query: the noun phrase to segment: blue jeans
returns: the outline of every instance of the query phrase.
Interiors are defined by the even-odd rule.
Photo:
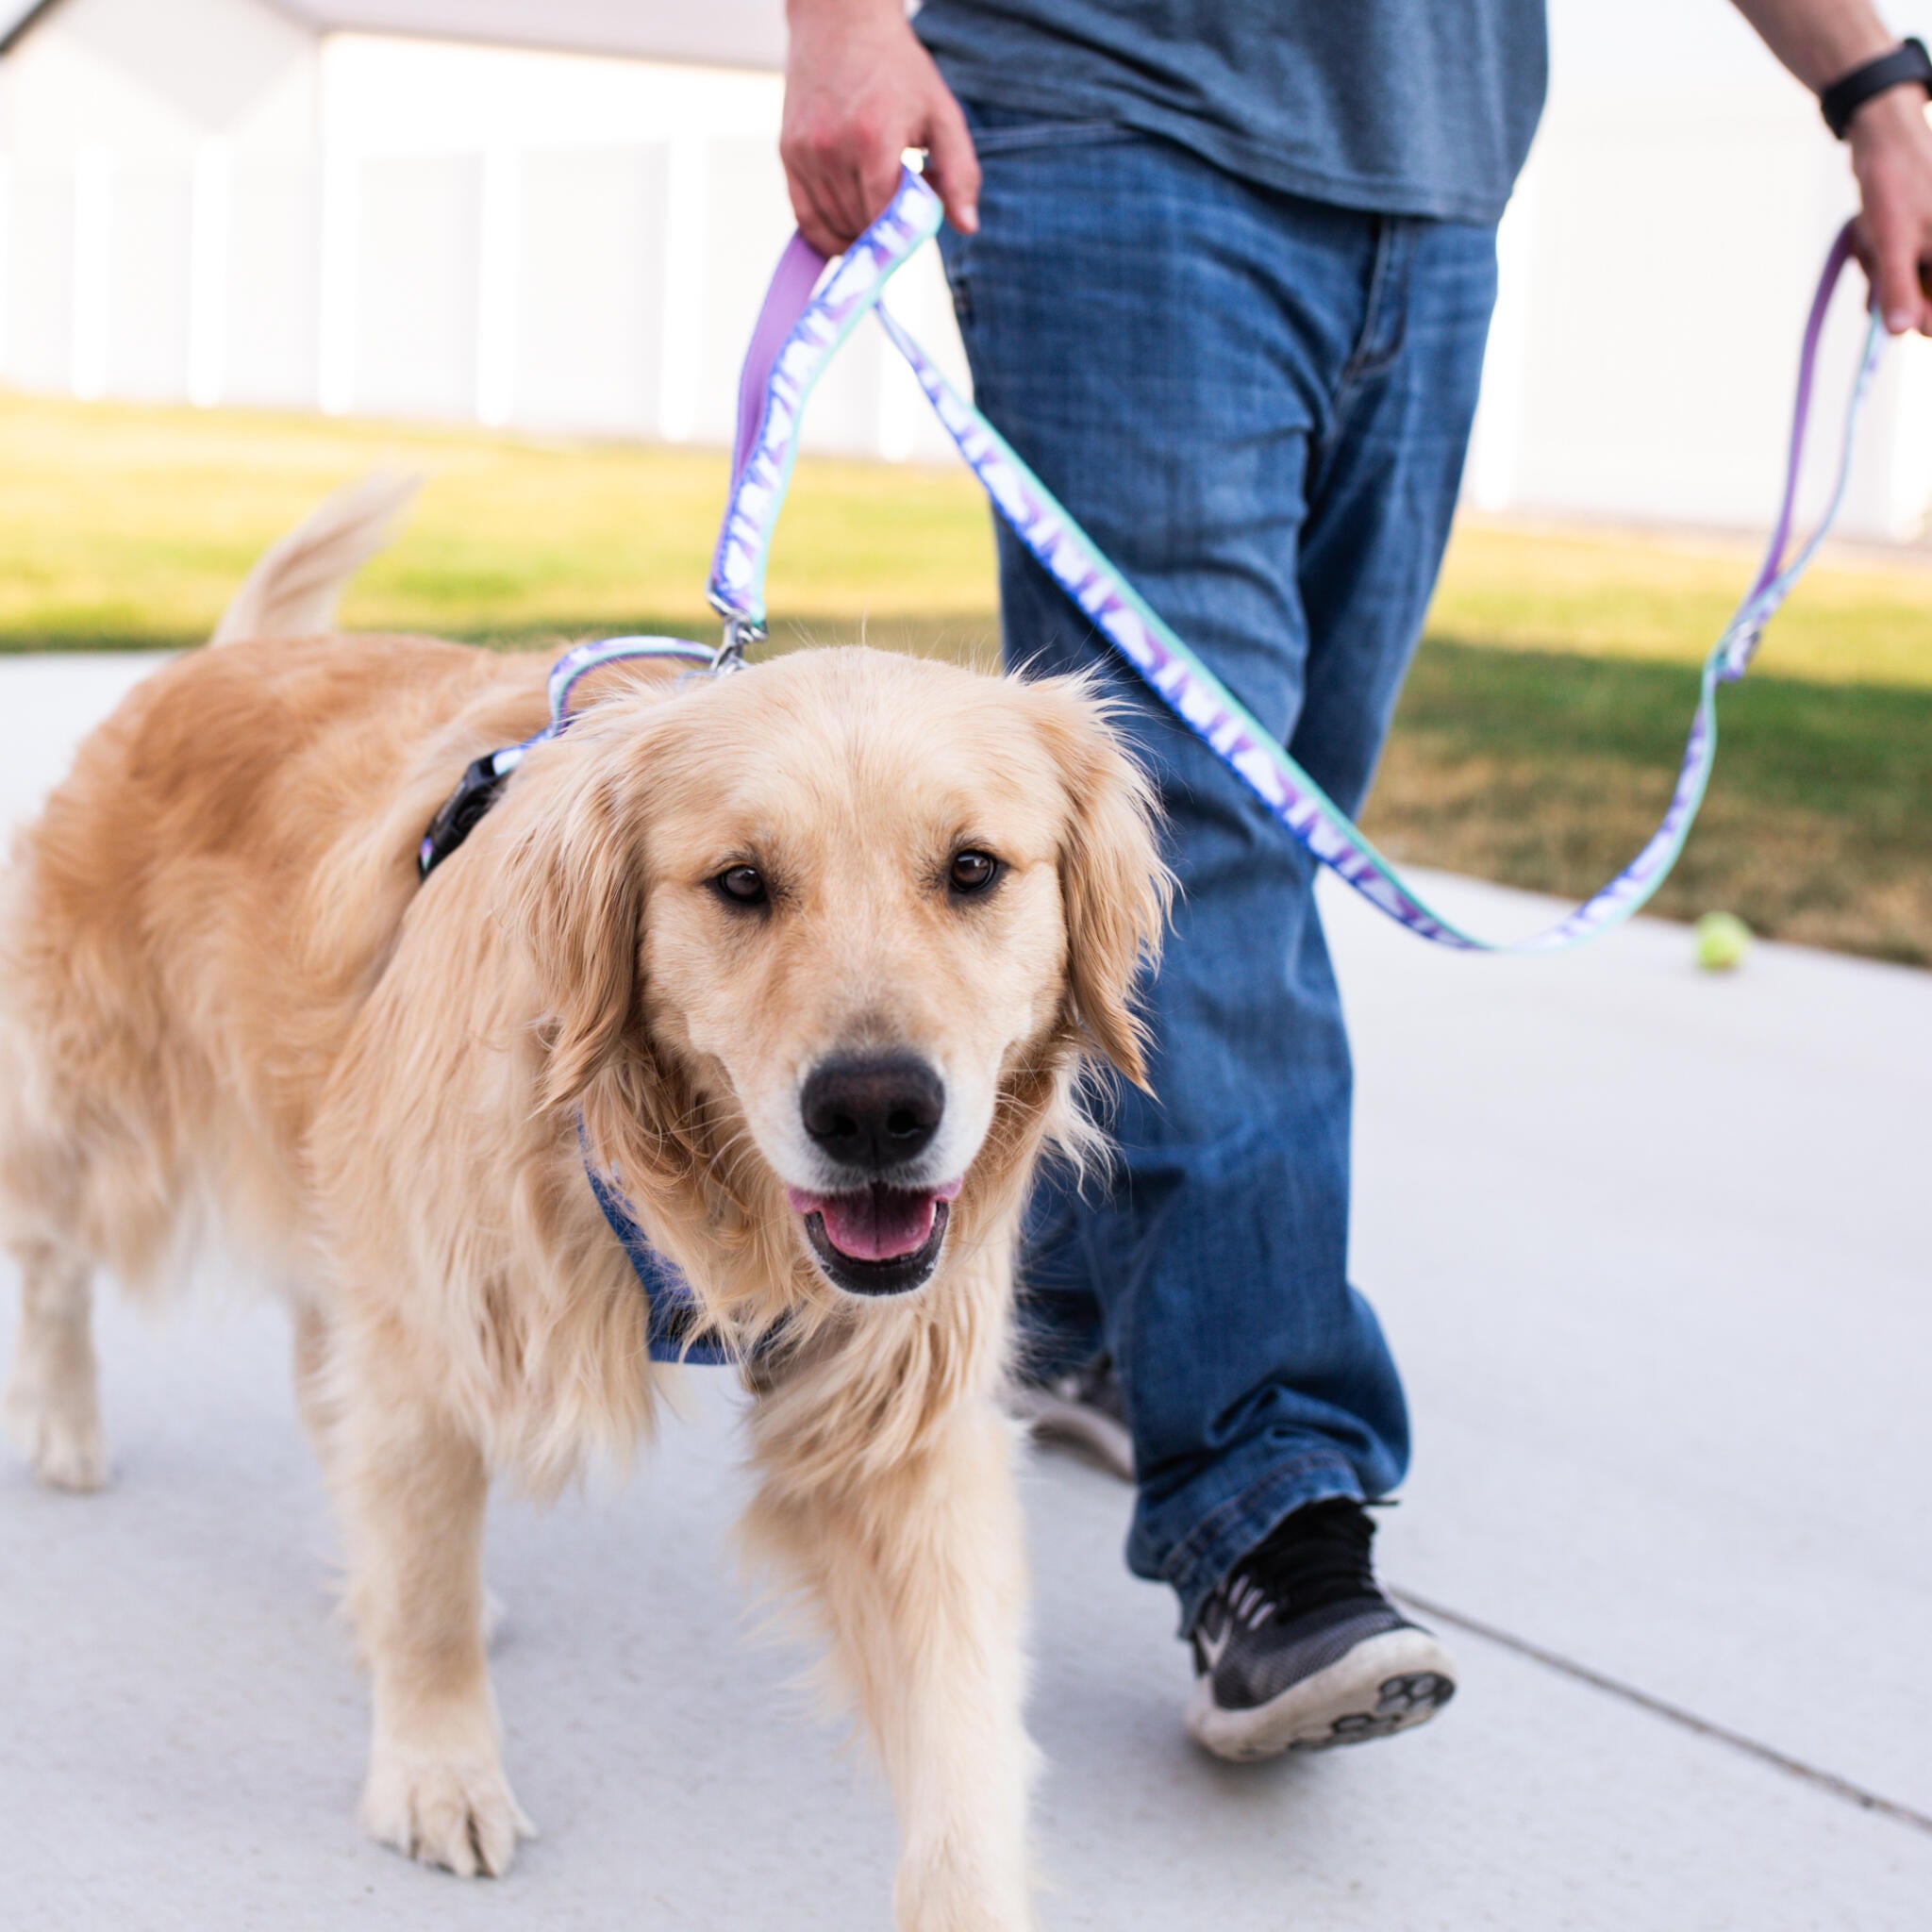
[[[947,236],[946,263],[981,407],[1136,586],[1347,810],[1360,807],[1425,612],[1457,492],[1496,281],[1492,228],[1361,214],[1253,187],[1169,144],[1102,125],[1055,125],[969,106],[985,173],[977,237]],[[1323,1497],[1382,1495],[1404,1475],[1410,1443],[1403,1389],[1375,1315],[1346,1278],[1352,1070],[1340,1000],[1312,893],[1313,863],[1226,770],[1123,669],[1072,605],[1001,528],[1000,578],[1007,662],[1041,671],[1096,671],[1128,699],[1131,735],[1159,780],[1181,894],[1163,965],[1149,993],[1156,1100],[1126,1091],[1113,1124],[1120,1153],[1112,1177],[1079,1192],[1047,1183],[1033,1202],[1023,1270],[1023,1330],[1042,1374],[1110,1350],[1122,1376],[1139,1473],[1129,1567],[1176,1590],[1184,1631],[1217,1583],[1290,1512]]]

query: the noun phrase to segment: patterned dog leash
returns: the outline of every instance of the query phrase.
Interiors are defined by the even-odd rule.
[[[1807,320],[1781,507],[1759,573],[1704,664],[1700,693],[1673,798],[1656,832],[1618,876],[1552,927],[1523,941],[1495,943],[1471,934],[1434,909],[1192,651],[1126,583],[1075,521],[881,302],[887,280],[939,230],[941,205],[919,176],[907,170],[891,205],[824,275],[825,258],[796,235],[780,258],[744,363],[731,489],[713,562],[708,593],[724,625],[724,666],[765,633],[765,563],[795,457],[800,418],[819,375],[869,310],[908,361],[941,422],[1008,526],[1152,691],[1237,774],[1284,827],[1378,909],[1421,937],[1457,950],[1505,954],[1561,951],[1624,922],[1655,894],[1680,855],[1708,783],[1717,747],[1716,689],[1744,675],[1764,628],[1807,567],[1843,505],[1856,429],[1886,338],[1876,314],[1870,319],[1845,416],[1835,487],[1817,528],[1787,561],[1823,327],[1830,297],[1853,253],[1849,226],[1834,242]]]
[[[1549,930],[1514,945],[1486,942],[1436,913],[1183,641],[1119,575],[1074,519],[880,302],[887,280],[939,230],[939,199],[908,170],[889,207],[825,275],[826,260],[796,235],[782,255],[743,365],[732,479],[710,576],[709,596],[724,625],[720,647],[663,637],[626,637],[584,643],[559,657],[549,675],[549,722],[529,739],[474,759],[426,831],[417,857],[423,880],[470,835],[530,750],[568,729],[572,696],[581,677],[608,663],[646,658],[682,662],[691,673],[726,674],[765,632],[764,578],[770,545],[796,455],[800,418],[819,375],[867,312],[875,312],[1000,516],[1159,699],[1225,763],[1307,849],[1378,908],[1422,937],[1459,950],[1496,953],[1549,952],[1577,944],[1629,918],[1656,891],[1678,858],[1707,787],[1716,748],[1715,690],[1744,675],[1763,630],[1815,555],[1844,500],[1855,429],[1885,341],[1877,318],[1870,322],[1847,410],[1834,491],[1814,534],[1787,560],[1825,308],[1852,253],[1849,227],[1834,242],[1807,321],[1782,503],[1761,570],[1705,663],[1699,700],[1674,796],[1658,830],[1618,877]],[[613,1175],[601,1174],[586,1144],[583,1164],[597,1205],[632,1264],[646,1300],[648,1354],[656,1361],[723,1364],[739,1359],[727,1341],[705,1329],[688,1282],[649,1245]]]

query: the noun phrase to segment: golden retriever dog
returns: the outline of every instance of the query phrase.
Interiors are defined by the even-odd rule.
[[[671,1368],[648,1361],[645,1293],[591,1189],[592,1166],[688,1283],[701,1327],[730,1348],[752,1392],[750,1545],[808,1608],[884,1761],[901,1825],[897,1923],[925,1932],[1030,1925],[1022,1533],[998,1391],[1008,1356],[1017,1217],[1041,1155],[1091,1146],[1077,1089],[1098,1060],[1143,1077],[1132,990],[1164,922],[1149,791],[1092,691],[1065,680],[1023,681],[860,649],[810,650],[721,677],[627,664],[588,679],[570,729],[530,752],[465,843],[419,881],[417,844],[469,761],[543,724],[547,660],[405,636],[327,636],[340,587],[379,542],[403,492],[378,482],[338,497],[259,562],[208,648],[158,670],[94,733],[14,854],[0,905],[0,1226],[23,1282],[8,1419],[44,1480],[82,1491],[106,1479],[89,1311],[96,1269],[136,1294],[163,1292],[184,1234],[207,1208],[291,1302],[299,1405],[341,1522],[349,1613],[373,1681],[373,1733],[361,1819],[375,1837],[463,1874],[506,1873],[527,1824],[506,1778],[486,1659],[480,1544],[493,1471],[546,1491],[650,1431]]]

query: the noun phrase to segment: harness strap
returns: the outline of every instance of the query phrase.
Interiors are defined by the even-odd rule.
[[[1807,322],[1780,515],[1757,578],[1707,659],[1675,790],[1659,826],[1634,859],[1611,881],[1550,929],[1517,942],[1491,942],[1435,910],[1136,591],[980,412],[955,391],[929,356],[880,303],[886,281],[941,225],[940,202],[920,178],[907,170],[891,203],[812,292],[803,267],[816,253],[794,236],[765,301],[741,386],[739,452],[712,572],[710,598],[728,625],[762,634],[765,560],[795,456],[799,416],[823,369],[869,308],[907,360],[942,425],[1007,525],[1158,698],[1237,775],[1278,822],[1366,900],[1420,937],[1457,950],[1499,954],[1562,951],[1624,922],[1653,896],[1679,857],[1708,783],[1717,746],[1716,687],[1743,675],[1763,629],[1808,565],[1840,508],[1847,486],[1855,430],[1886,340],[1879,318],[1872,316],[1847,407],[1835,489],[1814,534],[1786,561],[1825,308],[1852,253],[1849,226],[1833,244]],[[762,381],[765,408],[755,418],[747,401]]]
[[[736,1358],[712,1334],[696,1333],[700,1314],[686,1277],[651,1247],[615,1186],[600,1174],[584,1147],[584,1171],[599,1208],[630,1261],[645,1300],[648,1352],[652,1361],[710,1366],[730,1366]]]

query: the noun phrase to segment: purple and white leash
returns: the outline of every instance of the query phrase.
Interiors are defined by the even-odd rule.
[[[918,176],[904,170],[900,188],[885,210],[843,254],[820,288],[827,259],[796,233],[781,257],[758,320],[741,371],[732,479],[708,580],[709,598],[724,625],[724,651],[728,660],[765,634],[764,578],[770,544],[796,456],[800,418],[817,379],[866,312],[877,306],[887,279],[940,228],[939,200]]]
[[[890,206],[819,283],[825,260],[797,235],[787,247],[759,316],[742,372],[733,477],[708,590],[725,628],[720,669],[765,632],[764,565],[796,453],[799,420],[815,382],[866,311],[874,308],[960,453],[1012,531],[1155,693],[1248,786],[1292,835],[1379,909],[1423,938],[1461,951],[1542,953],[1578,944],[1630,918],[1657,891],[1680,854],[1707,786],[1716,752],[1716,687],[1743,676],[1763,629],[1808,565],[1842,507],[1855,430],[1886,340],[1876,315],[1871,319],[1846,413],[1835,489],[1815,532],[1786,562],[1823,326],[1831,293],[1852,255],[1849,227],[1834,242],[1807,321],[1782,505],[1759,574],[1707,658],[1674,794],[1657,830],[1618,876],[1550,929],[1521,941],[1498,944],[1471,934],[1432,909],[1288,753],[1116,571],[1069,513],[880,302],[887,281],[941,226],[941,203],[924,182],[908,170]]]

